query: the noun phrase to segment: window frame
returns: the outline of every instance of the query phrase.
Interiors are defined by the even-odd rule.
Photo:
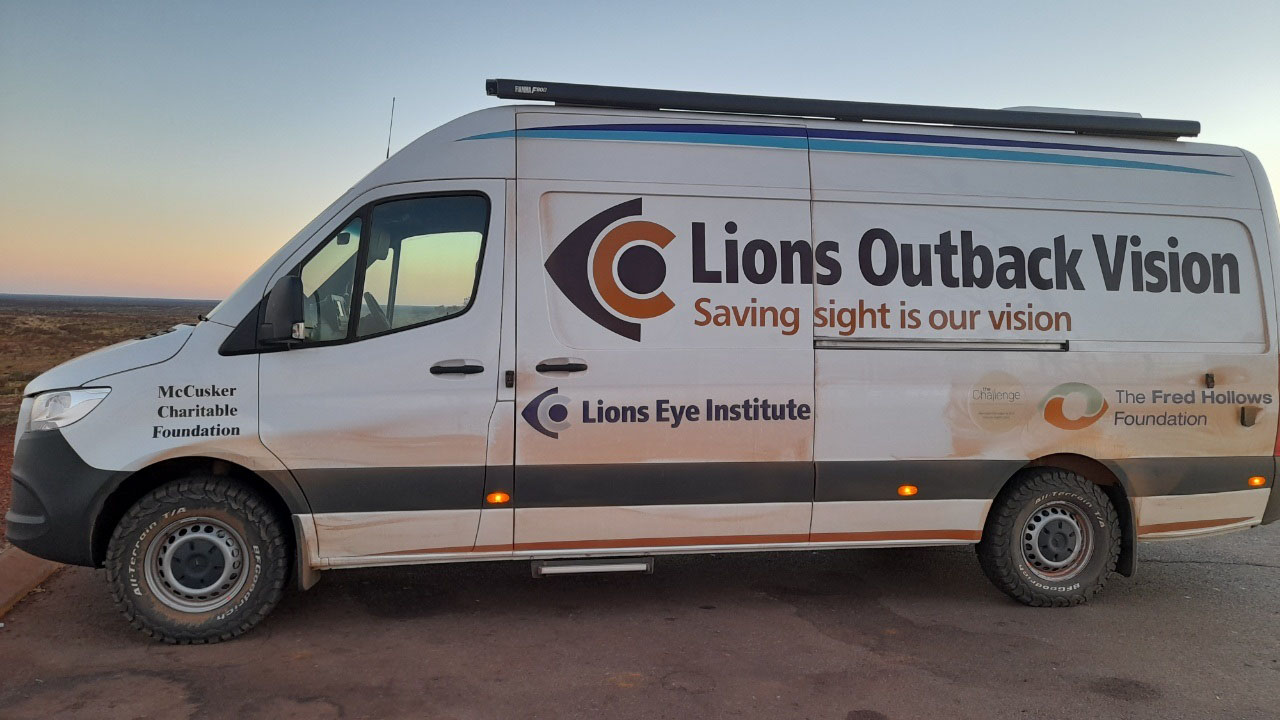
[[[353,260],[355,264],[352,289],[353,304],[348,309],[349,319],[347,325],[346,337],[320,341],[301,341],[294,347],[319,347],[344,342],[351,337],[352,326],[359,317],[354,314],[356,307],[354,302],[356,290],[360,285],[361,275],[360,265],[363,254],[364,240],[368,232],[368,220],[366,208],[362,208],[341,223],[301,260],[285,274],[301,277],[303,267],[320,253],[329,243],[334,241],[337,235],[358,218],[361,223],[360,234],[355,239],[357,246]]]
[[[418,193],[380,198],[363,206],[340,223],[325,239],[289,270],[288,275],[300,275],[303,266],[322,250],[334,236],[358,217],[361,221],[361,230],[356,258],[356,274],[353,284],[350,312],[352,320],[348,324],[346,337],[322,341],[302,341],[287,348],[258,345],[258,351],[293,350],[326,347],[370,340],[458,318],[470,311],[476,301],[488,246],[493,207],[492,200],[487,193],[476,190],[461,190]],[[453,314],[375,333],[364,335],[358,335],[360,315],[364,302],[363,298],[372,225],[372,211],[377,206],[397,201],[445,197],[478,197],[485,202],[484,224],[476,262],[470,298],[462,309]],[[396,264],[398,269],[399,254],[397,250]],[[398,282],[394,275],[392,280]]]

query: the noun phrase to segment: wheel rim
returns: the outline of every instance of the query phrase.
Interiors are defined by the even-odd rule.
[[[1093,529],[1083,512],[1073,504],[1061,501],[1053,501],[1037,507],[1029,516],[1023,528],[1022,545],[1024,561],[1033,573],[1046,580],[1063,581],[1075,576],[1087,563],[1093,551]]]
[[[245,544],[240,534],[221,521],[206,517],[190,517],[173,522],[154,536],[147,549],[145,578],[152,593],[167,607],[187,613],[207,612],[226,604],[243,588],[247,575],[245,571]]]

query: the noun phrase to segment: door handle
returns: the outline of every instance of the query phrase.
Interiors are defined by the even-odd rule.
[[[553,372],[563,372],[570,373],[587,371],[588,367],[585,361],[578,358],[558,357],[544,360],[536,365],[535,370],[540,373]]]
[[[430,367],[430,373],[434,375],[455,374],[466,375],[477,374],[483,372],[484,368],[480,362],[475,360],[455,359],[437,362]]]

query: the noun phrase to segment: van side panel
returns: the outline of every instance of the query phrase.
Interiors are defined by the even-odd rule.
[[[708,138],[710,133],[663,118],[524,112],[517,117],[518,297],[516,407],[515,549],[526,552],[804,542],[808,538],[813,484],[813,404],[812,295],[801,275],[812,275],[807,156],[800,126],[773,124],[769,132],[788,133],[785,143],[752,147],[683,141]],[[794,252],[782,258],[783,242]]]
[[[1277,364],[1273,337],[1274,299],[1270,253],[1251,173],[1236,150],[1195,145],[1117,141],[1125,153],[1055,153],[1174,166],[1075,165],[1063,168],[1024,158],[966,158],[814,151],[814,238],[836,244],[846,272],[838,283],[815,286],[817,402],[815,532],[854,532],[865,522],[853,512],[842,518],[832,508],[851,501],[955,503],[956,530],[980,533],[986,516],[961,509],[993,498],[1005,481],[1032,460],[1062,453],[1094,458],[1111,467],[1133,500],[1139,535],[1151,538],[1215,531],[1259,523],[1275,477],[1271,456],[1277,429]],[[898,499],[897,486],[918,485],[919,495]],[[1249,489],[1247,479],[1264,476],[1267,487]],[[1167,153],[1135,160],[1138,151]]]

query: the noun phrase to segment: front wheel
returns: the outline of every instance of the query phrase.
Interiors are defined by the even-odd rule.
[[[249,630],[271,611],[282,594],[290,565],[282,525],[263,498],[244,484],[226,477],[198,476],[171,482],[147,494],[123,515],[111,538],[105,563],[108,581],[116,604],[135,628],[160,641],[183,644],[214,642],[230,639]]]
[[[1118,516],[1107,495],[1097,486],[1077,474],[1054,468],[1037,468],[1013,481],[996,499],[991,509],[977,553],[984,572],[995,585],[1014,599],[1032,606],[1065,606],[1082,604],[1099,592],[1114,570],[1120,553],[1121,531]]]

